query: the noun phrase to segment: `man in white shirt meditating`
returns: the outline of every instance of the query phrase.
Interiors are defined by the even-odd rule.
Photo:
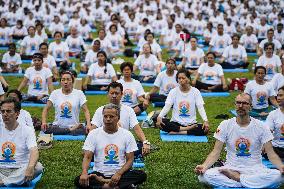
[[[281,175],[284,171],[284,166],[281,160],[275,152],[272,147],[271,141],[273,137],[269,129],[262,124],[262,122],[249,116],[249,112],[251,108],[251,97],[247,94],[240,94],[236,97],[235,102],[237,116],[228,120],[222,121],[214,135],[216,142],[213,150],[209,155],[203,164],[196,166],[195,171],[199,175],[199,180],[204,183],[217,187],[234,187],[257,188],[268,188],[280,184],[281,180]],[[221,167],[209,168],[219,159],[224,144],[226,144],[227,153],[225,165]],[[265,150],[270,161],[275,165],[277,169],[267,169],[262,163],[262,155],[261,157],[262,147]]]

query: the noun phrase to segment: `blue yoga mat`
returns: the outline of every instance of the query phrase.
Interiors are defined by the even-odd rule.
[[[57,82],[53,82],[53,86],[59,86],[60,84],[60,82],[56,81]]]
[[[239,68],[235,69],[223,69],[223,72],[229,73],[227,72],[240,73],[246,73],[250,71],[247,69],[242,69]]]
[[[21,105],[23,107],[44,107],[47,105],[45,104],[36,103],[30,102],[22,102]]]
[[[141,168],[145,167],[145,163],[143,162],[135,162],[135,159],[132,167],[135,168]],[[93,167],[94,166],[94,162],[91,162],[90,165],[90,167]]]
[[[177,142],[208,142],[208,138],[205,136],[201,136],[185,135],[171,135],[166,132],[162,131],[160,131],[160,136],[162,141]]]
[[[135,47],[134,49],[133,47],[133,51],[138,51],[139,53],[140,48],[139,47]]]
[[[182,64],[181,63],[181,61],[176,61],[176,65]]]
[[[107,91],[85,91],[85,95],[102,95],[107,94]]]
[[[0,47],[0,50],[7,51],[8,49],[8,47]]]
[[[83,78],[87,77],[87,74],[80,73],[79,75],[78,73],[78,78]]]
[[[163,107],[165,104],[165,102],[153,102],[152,105],[154,107]]]
[[[53,140],[58,141],[85,141],[85,135],[79,135],[75,136],[71,135],[53,135]]]
[[[238,187],[214,187],[214,189],[254,189],[252,188],[248,188],[240,187],[242,188]],[[279,186],[278,185],[274,186],[276,185],[269,187],[267,188],[279,188]]]
[[[257,63],[258,61],[258,59],[254,59],[254,63]]]
[[[201,92],[202,97],[226,97],[230,96],[230,93],[228,92],[211,92],[205,93],[207,92]]]
[[[263,158],[262,161],[262,162],[267,168],[276,169],[275,165],[273,165],[270,161]]]
[[[235,116],[237,116],[236,110],[230,110],[229,112]]]
[[[95,29],[91,29],[91,32],[95,32],[98,31],[94,28]]]
[[[137,117],[138,122],[139,121],[143,121],[147,119],[147,113],[145,111],[143,112],[138,116]]]
[[[32,60],[22,60],[22,63],[25,64],[31,64]]]
[[[141,82],[142,86],[149,87],[153,87],[154,85],[154,83],[142,83]]]
[[[32,180],[28,186],[22,187],[23,186],[15,187],[0,187],[0,189],[31,189],[35,188],[35,187],[37,183],[38,182],[39,182],[42,176],[42,172],[41,174]]]
[[[257,53],[255,52],[251,53],[253,52],[249,53],[246,54],[249,56],[257,56]]]
[[[209,47],[208,46],[204,46],[202,49],[205,51],[208,51]]]
[[[2,76],[13,76],[18,77],[22,77],[25,75],[22,73],[1,73]]]

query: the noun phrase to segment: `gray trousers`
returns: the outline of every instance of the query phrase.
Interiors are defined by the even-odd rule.
[[[25,180],[25,172],[27,168],[28,165],[25,165],[19,168],[0,168],[0,181],[2,181],[5,186],[21,185],[25,183],[24,178]],[[35,178],[42,173],[43,169],[43,168],[42,164],[38,162],[35,167],[35,169],[34,178]]]

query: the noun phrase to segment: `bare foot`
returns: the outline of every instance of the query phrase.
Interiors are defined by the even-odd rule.
[[[238,182],[240,182],[240,174],[239,172],[228,169],[219,169],[219,172],[223,174],[229,178]]]
[[[83,127],[83,125],[81,124],[77,124],[79,125],[75,125],[69,128],[71,129],[68,130],[73,131],[74,131],[78,129]]]
[[[3,186],[4,184],[2,180],[0,180],[0,186]]]

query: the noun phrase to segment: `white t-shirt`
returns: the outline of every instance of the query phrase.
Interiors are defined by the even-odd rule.
[[[108,177],[114,175],[126,162],[126,153],[130,153],[138,150],[136,142],[134,137],[131,132],[126,130],[122,128],[118,128],[118,131],[112,134],[109,134],[104,131],[102,127],[93,130],[89,133],[84,143],[83,150],[90,151],[94,153],[94,165],[93,170],[101,173]]]
[[[157,55],[157,54],[162,52],[162,50],[159,44],[155,41],[151,44],[150,43],[151,48],[151,52],[155,55]],[[149,42],[145,41],[145,43],[142,43],[140,47],[140,50],[138,51],[143,52],[143,45]]]
[[[252,105],[254,109],[261,109],[266,108],[270,105],[268,103],[268,98],[272,96],[276,96],[276,94],[271,83],[266,81],[264,85],[261,85],[257,84],[255,80],[253,80],[248,82],[244,91],[245,93],[249,94],[252,98]]]
[[[84,46],[84,41],[82,37],[80,36],[79,36],[75,38],[73,38],[70,34],[66,39],[66,41],[65,41],[67,44],[69,48],[69,51],[72,52],[78,53],[82,51],[81,46]]]
[[[81,35],[83,39],[87,39],[89,37],[89,33],[90,33],[92,29],[91,28],[87,23],[85,26],[82,26],[81,24],[79,31],[80,33],[80,37]]]
[[[116,76],[115,70],[111,64],[107,63],[106,68],[106,74],[104,71],[106,66],[100,67],[98,63],[94,63],[93,65],[92,63],[88,71],[87,75],[91,77],[92,79],[91,84],[94,85],[108,85],[110,83],[113,76]]]
[[[37,52],[38,52],[39,48],[39,45],[43,42],[42,38],[38,37],[40,36],[35,35],[34,37],[27,36],[25,37],[24,38],[21,43],[21,46],[26,48],[25,50],[25,54],[28,55],[32,55]]]
[[[64,61],[65,59],[65,53],[68,53],[69,52],[69,48],[66,42],[61,42],[58,44],[55,42],[51,42],[53,43],[50,43],[49,47],[49,51],[55,59],[57,61]]]
[[[138,103],[138,97],[144,95],[145,93],[142,84],[138,81],[134,79],[133,78],[131,82],[127,82],[123,79],[121,79],[117,81],[123,85],[123,95],[121,99],[121,104],[127,105],[131,107],[133,107],[137,105]]]
[[[58,31],[62,33],[64,33],[64,27],[63,23],[59,22],[57,25],[55,22],[53,22],[50,24],[49,31],[52,33],[52,37],[56,31]]]
[[[221,79],[220,77],[224,75],[222,67],[218,64],[214,64],[214,66],[212,67],[208,66],[208,63],[205,63],[201,64],[198,70],[198,72],[201,76],[201,80],[202,82],[207,84],[216,85],[221,84]]]
[[[36,71],[34,67],[28,67],[26,71],[24,76],[29,80],[28,83],[28,95],[38,96],[39,95],[48,95],[48,86],[47,79],[53,76],[51,71],[50,70],[50,69],[43,67],[40,71]]]
[[[245,49],[242,45],[238,45],[238,47],[236,48],[233,47],[233,45],[229,45],[231,46],[227,46],[224,51],[222,55],[225,59],[227,61],[231,64],[234,65],[238,64],[241,61],[245,59],[243,58],[247,58],[247,54]]]
[[[7,52],[3,55],[2,62],[2,63],[7,64],[7,68],[12,68],[14,66],[22,64],[22,61],[20,55],[17,53],[16,52],[14,56],[10,56],[9,51]]]
[[[171,90],[178,86],[178,84],[176,80],[176,77],[177,71],[175,70],[173,75],[172,76],[168,76],[165,69],[165,71],[160,72],[157,77],[154,83],[154,87],[155,86],[159,87],[160,91],[159,92],[160,95],[164,95],[167,96]]]
[[[261,24],[257,24],[259,25],[256,25],[256,30],[257,28],[258,33],[257,37],[261,39],[264,38],[268,37],[267,36],[267,30],[268,30],[272,27],[266,24],[263,26]]]
[[[221,36],[217,34],[212,37],[209,45],[213,46],[214,48],[213,50],[219,53],[223,53],[223,52],[225,48],[226,47],[230,45],[232,41],[231,37],[227,34],[224,34]]]
[[[24,26],[21,28],[17,28],[17,26],[14,26],[12,27],[10,33],[11,31],[11,35],[21,36],[25,36],[29,34],[28,33],[26,27]]]
[[[282,73],[278,73],[274,75],[271,81],[271,83],[277,95],[278,92],[278,89],[282,87],[283,85],[284,87],[284,75]]]
[[[157,57],[155,55],[151,54],[150,55],[147,59],[145,55],[146,54],[141,54],[143,55],[139,55],[137,59],[135,60],[134,65],[136,65],[140,71],[140,75],[143,76],[155,76],[156,74],[156,68],[159,63]]]
[[[246,127],[240,127],[237,123],[235,117],[228,120],[222,121],[218,127],[216,133],[215,131],[214,137],[218,140],[226,144],[227,153],[226,158],[226,165],[238,168],[247,168],[252,167],[256,165],[262,166],[262,157],[261,153],[263,145],[273,139],[272,135],[268,128],[264,126],[262,122],[256,119],[251,117],[250,124]]]
[[[281,49],[282,45],[281,44],[277,39],[273,39],[272,42],[274,45],[274,52],[275,54],[277,50]],[[268,42],[268,39],[265,39],[261,41],[259,45],[260,48],[264,49],[264,44]]]
[[[19,168],[22,166],[28,165],[30,157],[30,155],[29,150],[34,147],[37,147],[36,138],[35,133],[32,127],[28,127],[22,123],[20,121],[18,127],[14,130],[10,131],[6,129],[4,125],[0,125],[0,142],[2,155],[0,157],[0,168]]]
[[[197,50],[193,50],[190,48],[188,49],[183,53],[183,58],[184,56],[186,60],[186,64],[185,67],[188,68],[197,68],[199,67],[201,63],[201,59],[204,58],[205,55],[203,50],[199,48],[195,49]]]
[[[135,113],[133,109],[130,107],[126,105],[121,104],[120,109],[120,123],[121,127],[127,130],[133,129],[135,126],[139,124]],[[96,126],[97,128],[99,127],[103,127],[103,107],[105,106],[102,106],[98,108],[93,116],[91,123],[92,124]]]
[[[114,50],[119,50],[120,48],[121,43],[122,39],[121,35],[120,35],[117,33],[113,34],[115,35],[108,33],[106,37],[110,42],[110,46],[111,44],[110,48]]]
[[[258,44],[258,40],[255,34],[251,34],[249,37],[247,34],[243,34],[240,39],[240,44],[243,44],[246,49],[252,50],[256,50],[257,44]]]
[[[52,68],[57,66],[55,60],[53,56],[48,54],[46,58],[43,58],[43,67],[50,68],[48,69],[52,70]]]
[[[4,28],[0,27],[0,44],[2,45],[6,45],[11,42],[9,37],[11,32],[11,28],[7,27]]]
[[[279,57],[280,56],[278,56],[274,54],[273,55],[271,58],[269,58],[264,55],[260,56],[257,62],[256,66],[264,66],[266,69],[266,73],[267,73],[265,78],[268,80],[271,80],[276,73],[276,68],[281,66],[281,61]]]
[[[94,63],[97,62],[97,52],[94,52],[91,48],[87,53],[85,59],[85,64],[89,66]]]
[[[273,138],[272,144],[273,146],[278,147],[284,148],[284,115],[282,111],[281,111],[279,107],[278,109],[271,111],[267,117],[265,124],[266,125],[273,131],[274,140]]]
[[[202,97],[200,91],[194,87],[190,87],[190,91],[186,93],[182,92],[178,86],[170,91],[165,103],[170,105],[173,106],[172,116],[171,121],[177,122],[184,126],[186,126],[189,124],[196,123],[196,107],[199,106],[203,106],[204,102]]]
[[[29,112],[23,109],[22,110],[21,108],[20,113],[18,117],[17,121],[22,124],[32,128],[34,129],[33,122],[32,118]]]
[[[81,90],[73,89],[71,93],[67,95],[63,94],[62,92],[62,88],[55,90],[50,94],[49,100],[53,105],[55,109],[55,119],[53,123],[53,125],[57,125],[62,128],[69,128],[80,123],[79,119],[80,109],[83,105],[87,102],[86,97]]]
[[[103,40],[102,40],[98,38],[94,39],[92,43],[92,46],[95,40],[99,40],[100,42],[100,49],[104,51],[108,54],[111,53],[107,51],[113,47],[111,47],[112,45],[109,39],[105,37]]]

